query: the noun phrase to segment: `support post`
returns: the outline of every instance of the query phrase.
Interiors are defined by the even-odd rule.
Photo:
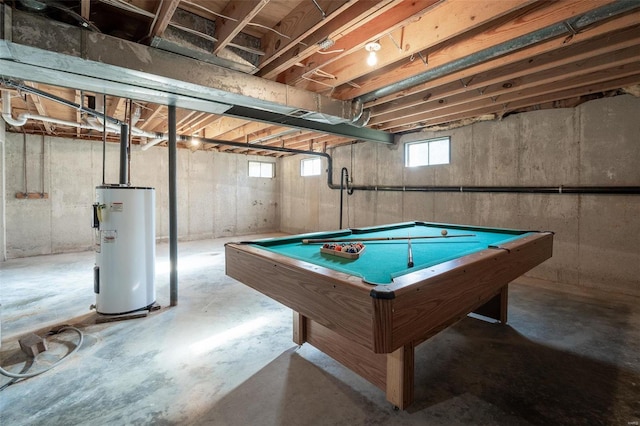
[[[169,172],[169,234],[170,280],[170,306],[177,306],[178,298],[177,254],[178,256],[177,243],[177,175],[176,168],[177,161],[176,110],[175,105],[168,105],[168,130],[169,136],[168,140]]]

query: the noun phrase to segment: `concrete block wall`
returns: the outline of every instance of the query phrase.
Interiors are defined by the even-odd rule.
[[[7,258],[12,258],[92,249],[94,234],[91,228],[91,206],[95,200],[95,187],[102,183],[102,143],[0,132],[6,138],[6,242]],[[265,157],[258,157],[179,149],[177,158],[178,194],[178,235],[181,240],[201,239],[273,231],[279,230],[280,205],[280,191],[278,179],[248,178],[248,161],[253,159],[263,161]],[[156,235],[159,240],[168,238],[168,154],[166,148],[155,147],[143,152],[138,146],[132,146],[131,185],[156,188]],[[107,143],[106,148],[106,183],[117,183],[119,170],[119,144]],[[19,199],[14,196],[18,192],[46,192],[49,198],[37,199]]]
[[[588,102],[573,109],[542,110],[510,116],[500,121],[482,122],[448,131],[404,135],[396,146],[363,143],[337,148],[330,152],[334,160],[333,181],[339,183],[341,167],[347,167],[355,184],[371,185],[568,186],[627,185],[640,186],[640,99],[626,95]],[[343,226],[364,226],[413,220],[420,220],[511,228],[551,230],[556,233],[553,258],[531,271],[527,276],[564,284],[640,296],[640,195],[604,195],[465,193],[432,193],[357,191],[345,200]],[[296,233],[339,228],[339,191],[328,189],[325,176],[303,178],[299,176],[300,156],[284,158],[281,168],[285,176],[282,182],[282,231]],[[441,136],[451,136],[451,165],[404,168],[404,146],[406,142]]]

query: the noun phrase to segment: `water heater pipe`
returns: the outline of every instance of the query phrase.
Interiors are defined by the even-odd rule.
[[[128,161],[127,161],[129,146],[129,127],[127,123],[122,123],[120,130],[120,145],[119,184],[124,185],[128,184]]]

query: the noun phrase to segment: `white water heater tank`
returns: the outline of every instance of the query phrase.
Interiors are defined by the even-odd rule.
[[[96,265],[94,269],[94,291],[96,295],[96,311],[101,314],[117,315],[129,313],[150,308],[155,302],[155,188],[135,187],[120,185],[104,185],[96,187],[97,201],[94,205],[94,225],[96,236]]]

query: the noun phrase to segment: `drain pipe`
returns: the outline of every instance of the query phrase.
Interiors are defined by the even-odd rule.
[[[16,119],[13,118],[11,112],[11,107],[10,98],[11,96],[9,92],[3,89],[2,94],[2,117],[6,123],[16,127],[20,127],[24,125],[27,121],[26,114],[23,114]]]
[[[506,193],[549,194],[571,194],[594,195],[640,195],[640,186],[463,186],[417,186],[395,185],[349,185],[347,190],[353,192],[354,190],[367,191],[416,192],[445,192],[468,193]],[[326,153],[293,149],[242,143],[211,139],[200,139],[204,143],[230,146],[247,149],[272,151],[323,157],[327,160],[327,184],[330,189],[338,190],[343,189],[342,185],[334,184],[332,179],[333,171],[332,157]],[[191,137],[185,136],[180,136],[180,141],[191,141]]]
[[[536,187],[496,186],[417,186],[383,185],[351,185],[349,190],[378,191],[411,192],[465,192],[524,193],[567,194],[583,194],[640,195],[640,186],[570,186]],[[341,185],[334,184],[332,179],[333,169],[331,156],[325,153],[234,142],[211,139],[200,139],[204,143],[231,146],[248,149],[265,150],[322,157],[327,159],[327,184],[330,189],[341,189]],[[74,103],[62,98],[47,93],[40,90],[9,81],[4,81],[5,85],[36,94],[90,114],[101,119],[104,115],[97,111]],[[166,134],[146,132],[138,129],[141,133],[136,135],[155,138],[141,148],[145,150],[169,138]],[[11,120],[15,123],[22,123],[22,118],[15,120],[11,117],[10,103],[8,99],[8,92],[3,91],[3,118],[12,126]],[[119,125],[126,124],[112,117],[106,116],[107,122]],[[179,136],[179,141],[192,141],[190,136]],[[77,126],[83,126],[77,123],[67,122]],[[621,2],[628,6],[631,2]],[[46,117],[49,120],[57,120]]]
[[[87,124],[78,123],[44,116],[27,113],[20,114],[18,118],[14,119],[11,112],[10,93],[4,89],[2,92],[2,98],[3,108],[2,117],[9,124],[15,127],[21,127],[30,119],[89,130],[96,130],[102,132],[105,128],[112,133],[120,133],[123,122],[113,117],[106,116],[100,111],[85,107],[41,90],[10,81],[3,81],[6,85],[22,91],[28,92],[81,111],[88,114],[87,120]],[[150,132],[131,126],[131,133],[136,136],[151,139],[150,142],[142,146],[143,151],[169,138],[165,133]],[[132,118],[138,121],[140,113],[136,113]],[[106,123],[102,123],[105,116]]]
[[[145,144],[141,146],[141,150],[145,151],[154,146],[168,139],[167,137],[159,137],[153,139]]]
[[[3,78],[2,82],[5,86],[14,88],[21,91],[37,95],[43,98],[59,103],[88,114],[92,116],[101,118],[104,116],[103,113],[96,110],[73,102],[61,97],[54,95],[33,87],[26,86],[11,80],[4,80]],[[113,117],[106,116],[107,121],[117,125],[123,124],[121,121]]]

